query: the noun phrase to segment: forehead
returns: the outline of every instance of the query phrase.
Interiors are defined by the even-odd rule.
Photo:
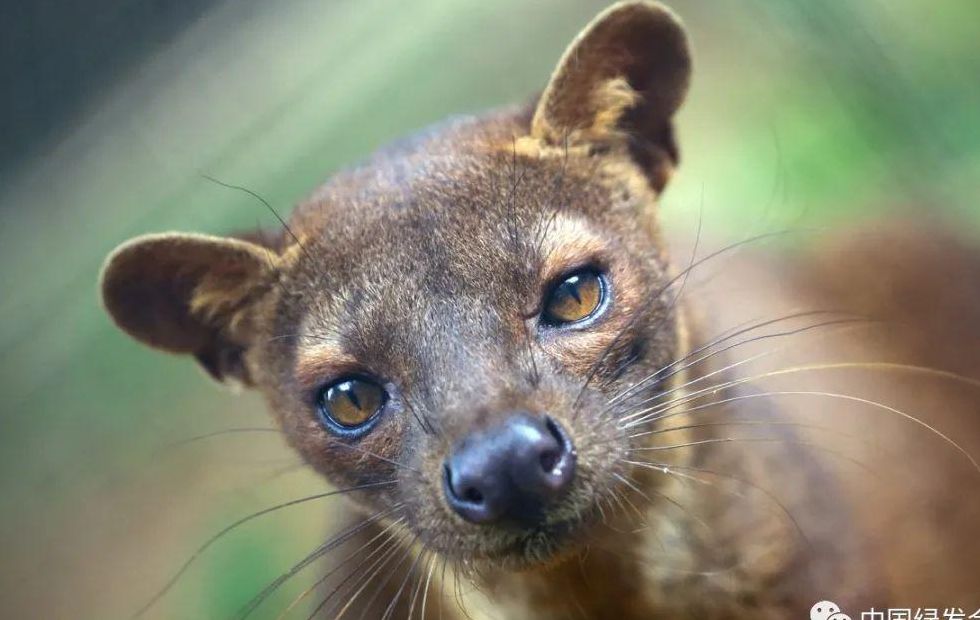
[[[313,252],[299,258],[302,268],[329,276],[334,285],[393,287],[403,290],[422,286],[431,294],[443,292],[461,293],[474,286],[483,291],[496,280],[501,270],[533,271],[538,268],[557,235],[587,228],[581,223],[589,221],[592,229],[601,229],[610,212],[610,192],[590,179],[589,161],[573,165],[558,157],[528,157],[503,148],[480,153],[406,158],[391,166],[366,168],[341,175],[301,208],[293,227]]]
[[[369,166],[340,175],[299,208],[291,225],[309,252],[297,252],[297,281],[307,282],[299,333],[315,337],[306,340],[307,349],[362,358],[383,343],[388,347],[402,347],[413,356],[437,345],[442,337],[450,347],[462,329],[470,344],[484,338],[506,347],[509,333],[518,342],[525,326],[519,319],[534,313],[545,283],[566,269],[586,265],[621,241],[636,224],[621,214],[636,207],[617,204],[617,196],[601,182],[591,160],[525,155],[507,146],[462,155],[401,157],[382,166]]]

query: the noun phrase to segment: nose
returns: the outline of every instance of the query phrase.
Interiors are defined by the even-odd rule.
[[[470,435],[457,445],[445,462],[444,492],[448,503],[456,513],[470,522],[484,524],[509,519],[524,521],[533,520],[540,515],[544,507],[568,490],[574,477],[576,461],[576,453],[571,439],[558,422],[547,416],[533,416],[527,413],[515,413],[500,425]]]

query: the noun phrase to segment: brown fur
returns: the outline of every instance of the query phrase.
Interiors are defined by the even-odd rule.
[[[457,570],[481,590],[461,595],[471,612],[516,618],[802,618],[817,599],[832,598],[849,610],[896,601],[909,582],[881,550],[856,489],[825,453],[806,442],[808,432],[783,423],[809,408],[758,394],[750,385],[730,385],[710,395],[734,400],[704,411],[696,400],[632,431],[621,424],[665,390],[679,400],[706,384],[684,387],[687,382],[714,371],[712,383],[743,375],[723,367],[743,352],[714,357],[657,382],[644,379],[709,342],[719,325],[731,325],[745,308],[762,301],[765,316],[779,316],[778,307],[821,301],[861,313],[908,307],[907,319],[920,325],[927,310],[908,303],[919,294],[936,304],[931,288],[891,289],[876,296],[849,293],[893,265],[865,260],[863,243],[844,257],[842,266],[866,265],[868,276],[831,265],[797,277],[802,288],[791,295],[762,276],[744,304],[711,302],[688,294],[677,304],[680,265],[673,264],[659,226],[656,200],[678,160],[671,119],[686,93],[691,57],[678,19],[656,3],[626,2],[606,11],[571,45],[537,104],[452,121],[381,151],[370,161],[333,177],[292,213],[287,230],[270,240],[176,236],[136,239],[109,257],[102,284],[107,308],[122,328],[153,347],[196,355],[216,377],[240,379],[262,391],[290,443],[314,469],[339,488],[397,479],[397,483],[353,492],[354,515],[383,513],[384,517],[354,538],[368,543],[388,526],[400,536],[395,547],[426,568],[448,563],[449,575],[436,574],[433,592],[451,591]],[[489,426],[515,410],[546,412],[565,426],[577,445],[579,465],[573,489],[532,528],[510,525],[482,527],[461,521],[442,500],[442,463],[451,444],[474,430]],[[351,372],[376,376],[392,397],[375,427],[359,439],[336,436],[318,420],[313,402],[320,387]],[[544,292],[554,278],[584,265],[602,269],[611,283],[611,303],[603,315],[582,329],[544,329],[537,321]],[[976,377],[975,356],[946,357],[978,323],[963,320],[940,336],[925,336],[905,357]],[[408,561],[386,567],[376,596],[353,601],[370,618],[389,610],[407,614],[410,597],[397,586],[413,581],[417,566]],[[961,271],[953,289],[976,275],[975,257],[919,254],[929,273]],[[970,579],[953,567],[936,582],[950,587],[948,603],[968,604]],[[733,419],[764,425],[768,444],[729,441]],[[976,317],[980,299],[952,293],[939,299],[950,312]],[[973,503],[980,475],[961,466],[958,486]],[[945,419],[958,419],[977,403],[975,391],[959,399]],[[432,596],[451,609],[451,594]],[[934,469],[926,481],[942,479],[944,469]],[[956,523],[969,530],[970,514]]]

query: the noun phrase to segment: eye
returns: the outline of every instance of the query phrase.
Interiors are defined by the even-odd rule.
[[[317,400],[318,411],[323,421],[341,432],[360,429],[373,419],[383,408],[388,398],[387,392],[375,382],[369,379],[358,377],[347,377],[326,386],[320,391]]]
[[[589,268],[574,272],[566,276],[550,290],[546,297],[541,317],[543,323],[553,326],[563,326],[581,322],[595,315],[601,308],[605,300],[607,287],[603,276],[594,269]]]

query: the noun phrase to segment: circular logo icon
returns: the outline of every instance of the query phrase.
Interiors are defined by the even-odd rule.
[[[810,620],[852,620],[849,616],[841,612],[840,608],[836,603],[829,601],[820,601],[812,606],[810,612]]]

